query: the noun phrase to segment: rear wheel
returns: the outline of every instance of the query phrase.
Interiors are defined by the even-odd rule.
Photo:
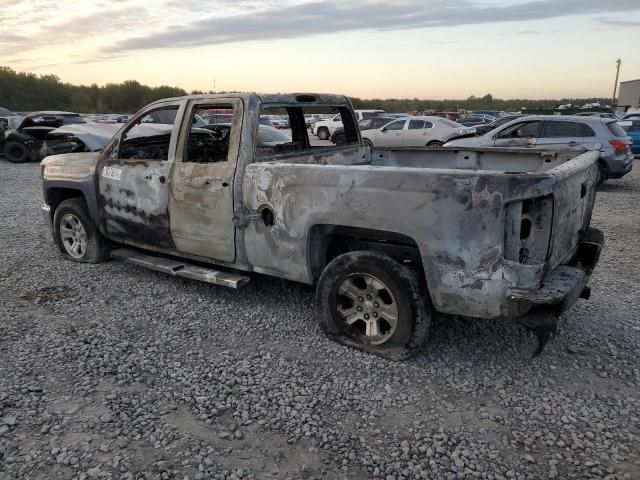
[[[61,252],[71,261],[86,263],[99,263],[109,259],[109,243],[101,234],[90,218],[85,200],[81,198],[73,198],[63,201],[55,210],[53,222],[54,238]]]
[[[27,147],[23,144],[19,142],[15,141],[8,141],[5,145],[4,150],[4,154],[8,161],[12,163],[23,163],[29,160],[29,152]]]
[[[363,144],[370,149],[373,149],[373,145],[371,141],[367,139],[363,139]]]
[[[322,140],[326,140],[329,139],[330,135],[329,131],[326,127],[322,127],[318,129],[317,134],[318,138]]]
[[[316,295],[316,307],[319,324],[328,337],[339,342],[394,360],[399,360],[409,357],[419,349],[426,339],[431,320],[431,308],[419,274],[402,265],[383,253],[364,251],[344,253],[336,258],[324,269],[317,286]]]
[[[435,141],[431,141],[425,146],[432,147],[439,147],[443,145],[443,142],[441,141],[433,140]]]
[[[334,138],[334,142],[336,145],[340,145],[346,143],[346,135],[343,133],[337,133]]]

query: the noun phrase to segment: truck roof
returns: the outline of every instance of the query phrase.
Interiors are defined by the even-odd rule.
[[[323,93],[301,93],[279,94],[268,94],[249,92],[243,92],[239,93],[200,94],[168,98],[155,101],[151,105],[171,101],[225,98],[239,98],[248,101],[254,99],[266,104],[294,104],[307,105],[330,104],[334,105],[339,104],[350,105],[350,101],[346,96],[342,95]]]

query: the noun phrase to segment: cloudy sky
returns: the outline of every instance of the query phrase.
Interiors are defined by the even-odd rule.
[[[640,0],[233,0],[22,0],[0,4],[0,64],[21,71],[56,74],[64,81],[83,84],[117,82],[132,78],[151,85],[169,84],[189,89],[212,89],[215,80],[216,89],[270,92],[299,91],[329,91],[367,98],[380,97],[458,98],[489,93],[501,98],[540,98],[612,95],[616,58],[622,58],[621,80],[640,78]]]

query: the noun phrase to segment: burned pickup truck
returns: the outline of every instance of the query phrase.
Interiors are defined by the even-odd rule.
[[[44,215],[60,250],[70,261],[98,262],[113,258],[181,277],[237,288],[248,282],[249,271],[316,285],[316,306],[319,325],[330,338],[392,359],[403,358],[417,350],[426,339],[432,317],[435,313],[518,322],[537,331],[542,345],[554,331],[559,315],[581,297],[589,297],[587,284],[604,242],[601,232],[590,227],[598,174],[597,153],[553,152],[512,149],[364,148],[350,102],[343,96],[319,94],[276,95],[234,94],[189,96],[158,101],[141,110],[97,153],[62,154],[43,160]],[[314,145],[307,134],[305,113],[340,113],[347,141],[340,145]],[[291,136],[259,123],[260,116],[287,112]],[[224,123],[198,124],[199,113],[214,108],[233,112]]]

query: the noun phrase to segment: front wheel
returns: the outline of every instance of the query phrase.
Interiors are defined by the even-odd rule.
[[[109,243],[101,234],[90,218],[85,200],[81,198],[72,198],[61,202],[55,210],[53,224],[54,238],[61,252],[71,261],[86,263],[99,263],[109,259]]]
[[[439,147],[443,146],[443,142],[441,141],[433,140],[435,141],[431,141],[425,146],[430,147]]]
[[[322,273],[316,289],[316,308],[319,325],[328,337],[339,342],[394,360],[404,359],[415,353],[425,341],[431,321],[431,307],[419,274],[402,265],[385,254],[366,251],[344,253],[332,260]]]
[[[15,141],[7,141],[4,148],[4,154],[8,161],[12,163],[23,163],[29,160],[29,151],[27,147],[22,143]]]
[[[373,148],[373,143],[368,139],[363,139],[363,143],[365,147],[368,147],[371,151]]]

